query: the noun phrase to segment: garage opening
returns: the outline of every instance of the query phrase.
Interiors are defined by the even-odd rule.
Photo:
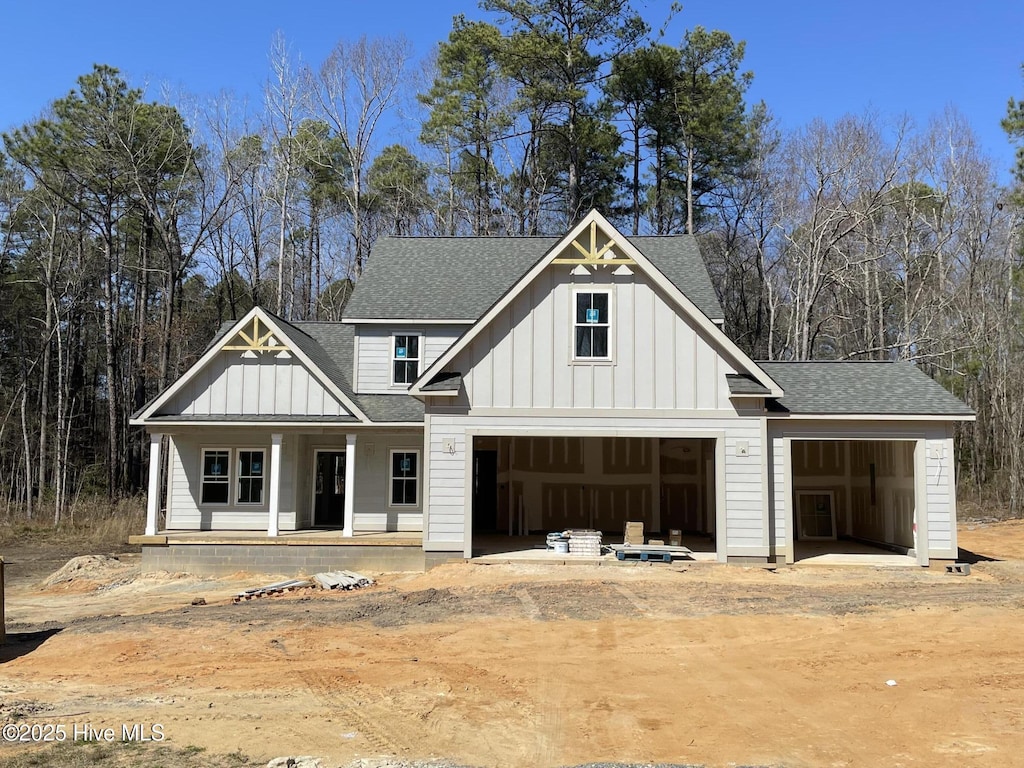
[[[792,466],[794,559],[798,561],[837,555],[852,556],[915,555],[915,500],[914,440],[793,440],[792,444]]]
[[[711,438],[595,437],[540,437],[476,436],[473,442],[472,473],[472,521],[474,554],[488,554],[545,546],[546,533],[578,528],[601,530],[606,543],[620,543],[626,521],[643,522],[646,538],[668,541],[670,532],[681,531],[683,545],[696,552],[715,554],[715,440]]]

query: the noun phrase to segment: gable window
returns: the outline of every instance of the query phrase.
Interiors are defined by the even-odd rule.
[[[201,503],[208,504],[228,504],[230,481],[229,475],[230,463],[230,450],[203,450],[203,472],[201,494]]]
[[[392,383],[397,385],[412,384],[419,375],[420,349],[420,340],[419,335],[393,335],[392,354]]]
[[[238,476],[237,485],[238,489],[237,504],[261,504],[263,499],[264,455],[263,450],[238,450]]]
[[[576,292],[575,329],[575,359],[610,359],[609,342],[610,320],[609,312],[610,296],[609,292]]]
[[[390,506],[416,506],[418,502],[418,473],[419,451],[411,450],[391,450],[390,455]]]

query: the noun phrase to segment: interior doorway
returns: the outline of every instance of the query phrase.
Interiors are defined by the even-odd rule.
[[[315,472],[314,485],[314,514],[313,525],[317,527],[344,527],[346,456],[345,451],[316,450],[314,457]]]

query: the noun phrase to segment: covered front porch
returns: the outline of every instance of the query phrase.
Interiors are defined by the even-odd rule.
[[[250,538],[316,541],[353,538],[363,534],[391,532],[409,534],[418,541],[422,525],[422,430],[415,428],[365,428],[358,424],[273,426],[266,428],[250,423],[231,423],[214,426],[198,425],[151,432],[150,479],[145,536],[188,537],[193,531],[209,539],[225,534]]]

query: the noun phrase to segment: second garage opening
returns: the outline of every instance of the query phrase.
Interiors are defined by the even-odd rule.
[[[915,440],[793,440],[792,444],[793,534],[796,561],[826,553],[869,554],[880,551],[914,555],[916,498],[914,460]]]

